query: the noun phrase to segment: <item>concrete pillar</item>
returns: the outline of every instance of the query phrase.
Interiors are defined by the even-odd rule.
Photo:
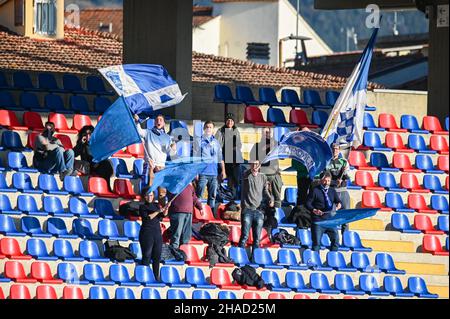
[[[182,92],[189,94],[180,105],[163,110],[164,114],[181,119],[191,119],[192,113],[192,7],[192,1],[186,0],[124,0],[123,7],[124,21],[123,59],[124,63],[134,63],[157,64],[163,65],[178,83]]]

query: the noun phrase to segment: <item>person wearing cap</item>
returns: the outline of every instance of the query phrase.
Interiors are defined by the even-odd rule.
[[[239,184],[239,180],[240,164],[244,162],[242,154],[242,145],[240,133],[235,124],[235,119],[233,113],[227,113],[225,121],[225,125],[218,130],[215,136],[216,139],[219,143],[222,149],[222,153],[225,164],[225,170],[228,180],[228,187],[232,193],[234,199],[236,199],[237,193],[237,188]]]

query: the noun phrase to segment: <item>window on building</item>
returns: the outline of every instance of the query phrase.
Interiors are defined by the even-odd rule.
[[[24,24],[24,0],[15,0],[14,3],[14,12],[15,22],[15,26],[23,26]]]
[[[248,43],[247,46],[247,60],[257,63],[262,64],[269,64],[270,56],[270,45],[267,43]]]
[[[56,34],[56,0],[35,0],[35,33],[48,35],[52,35]]]

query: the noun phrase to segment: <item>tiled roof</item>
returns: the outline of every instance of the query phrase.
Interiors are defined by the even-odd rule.
[[[18,35],[0,26],[0,69],[22,70],[47,72],[90,73],[95,73],[97,69],[108,66],[122,64],[122,42],[108,33],[102,33],[85,29],[65,28],[65,40],[52,41],[48,40],[36,40]],[[194,82],[219,83],[238,83],[258,86],[262,85],[276,87],[288,86],[318,88],[342,88],[346,82],[345,78],[308,72],[290,70],[282,68],[277,68],[240,60],[197,53],[193,52],[193,71],[192,78]]]

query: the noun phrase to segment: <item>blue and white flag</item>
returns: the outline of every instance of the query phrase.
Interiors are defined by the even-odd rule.
[[[334,228],[341,225],[346,224],[374,216],[378,211],[378,209],[374,209],[354,209],[342,210],[336,211],[336,213],[328,218],[320,221],[317,221],[314,223],[322,227],[329,228]]]
[[[129,145],[136,144],[141,142],[133,117],[122,96],[117,101],[110,106],[103,115],[94,130],[89,142],[90,146],[90,150],[93,157],[93,162],[99,162],[108,158],[116,152]]]
[[[323,130],[322,135],[330,145],[334,143],[358,146],[363,142],[363,125],[364,111],[367,104],[367,91],[368,75],[372,58],[373,50],[379,28],[375,28],[371,38],[360,59],[338,99]]]
[[[182,94],[178,85],[171,77],[163,66],[159,65],[141,64],[129,64],[113,66],[98,70],[109,82],[119,96],[123,96],[128,106],[134,114],[149,113],[161,109],[176,105],[182,102],[186,95]]]
[[[311,131],[298,131],[285,134],[282,138],[279,145],[269,153],[262,163],[262,164],[267,163],[273,160],[290,158],[298,161],[304,165],[307,169],[312,180],[315,176],[323,171],[332,157],[332,152],[330,147],[320,135]]]

